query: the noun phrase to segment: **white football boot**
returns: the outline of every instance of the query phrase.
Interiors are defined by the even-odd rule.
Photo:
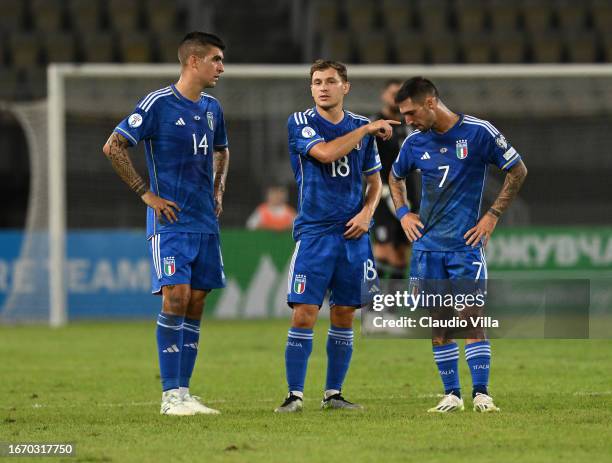
[[[486,394],[481,393],[477,393],[473,400],[473,410],[477,412],[484,413],[496,412],[500,412],[500,408],[497,407],[494,403],[492,397]]]
[[[197,413],[190,407],[184,403],[177,389],[173,389],[168,391],[163,392],[161,404],[160,414],[164,415],[181,416],[191,416]]]
[[[274,409],[274,413],[290,413],[301,412],[303,408],[303,398],[290,392],[284,402],[278,407]]]
[[[435,407],[428,409],[428,413],[449,413],[457,411],[463,411],[465,407],[462,399],[451,393],[451,394],[444,395],[440,401]]]
[[[201,402],[201,398],[198,396],[192,395],[188,392],[182,395],[183,404],[192,410],[197,414],[207,414],[211,415],[216,414],[220,414],[220,411],[206,406]]]

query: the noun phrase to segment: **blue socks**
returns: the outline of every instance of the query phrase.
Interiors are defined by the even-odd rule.
[[[181,365],[181,355],[183,340],[183,332],[182,328],[184,317],[161,313],[158,316],[156,332],[161,379],[163,391],[179,388],[179,373]]]
[[[303,392],[308,360],[312,351],[313,333],[313,329],[297,328],[293,327],[289,329],[285,355],[286,375],[289,391]]]
[[[182,326],[183,328],[182,332],[183,334],[182,344],[183,344],[180,363],[179,385],[181,388],[185,388],[189,387],[190,378],[191,378],[197,356],[200,332],[200,320],[195,319],[185,318]]]
[[[491,350],[489,341],[479,341],[465,346],[465,354],[472,378],[473,390],[473,398],[478,393],[488,394],[488,390],[487,390],[489,377],[491,354]]]
[[[352,328],[340,328],[332,325],[328,331],[327,348],[327,355],[328,359],[326,385],[326,391],[335,390],[340,391],[349,367],[353,351],[353,332]]]
[[[445,394],[449,394],[452,393],[461,399],[458,365],[459,352],[457,344],[455,342],[440,346],[434,346],[433,349],[434,359],[438,367],[439,373],[444,386]]]

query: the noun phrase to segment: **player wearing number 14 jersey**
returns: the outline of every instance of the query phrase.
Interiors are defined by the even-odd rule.
[[[229,157],[228,145],[222,108],[215,98],[202,92],[203,88],[214,87],[224,69],[223,62],[225,45],[218,36],[201,32],[193,32],[186,35],[177,49],[182,71],[178,82],[150,93],[141,100],[131,114],[118,124],[103,149],[119,176],[147,205],[147,237],[151,254],[152,293],[163,295],[162,310],[157,319],[157,344],[162,386],[161,413],[167,415],[215,414],[219,412],[203,405],[198,398],[189,393],[189,385],[199,346],[200,323],[205,297],[211,290],[225,285],[219,238],[218,217],[220,213]],[[144,143],[150,181],[148,186],[132,166],[126,149],[142,141]]]
[[[415,129],[404,141],[389,177],[389,183],[398,217],[407,236],[414,243],[410,271],[411,282],[418,290],[441,284],[439,280],[450,280],[442,284],[456,292],[457,287],[469,285],[473,290],[483,292],[487,273],[483,250],[499,218],[519,191],[527,172],[520,155],[491,123],[471,116],[454,113],[443,104],[433,83],[421,77],[415,77],[405,82],[397,93],[396,102],[407,123]],[[448,330],[434,330],[432,336],[434,357],[444,386],[445,395],[436,407],[430,408],[430,412],[445,413],[463,409],[458,370],[459,349]],[[482,327],[466,333],[465,354],[472,378],[472,393],[474,410],[480,412],[499,411],[488,392],[491,349]],[[502,189],[490,209],[481,217],[480,208],[489,163],[507,172]],[[419,215],[411,213],[406,203],[406,189],[403,179],[411,170],[420,170],[422,177],[422,197]],[[458,311],[460,317],[482,317],[482,305]]]
[[[284,403],[274,411],[281,413],[302,410],[304,384],[308,359],[312,349],[314,325],[325,295],[329,289],[331,327],[328,332],[327,349],[328,360],[327,377],[322,408],[356,409],[361,407],[344,399],[341,392],[353,351],[353,333],[352,326],[355,310],[362,305],[362,285],[375,282],[377,278],[369,238],[369,231],[373,214],[380,197],[382,186],[379,172],[381,165],[375,143],[374,134],[388,140],[392,134],[391,122],[383,120],[374,122],[343,109],[343,100],[350,87],[345,66],[339,62],[318,60],[311,67],[311,91],[316,107],[290,115],[288,122],[288,138],[291,163],[298,186],[298,214],[294,223],[294,236],[296,243],[288,278],[288,303],[293,309],[292,320],[285,351],[286,374],[289,393]],[[366,185],[365,198],[362,184],[364,175]]]

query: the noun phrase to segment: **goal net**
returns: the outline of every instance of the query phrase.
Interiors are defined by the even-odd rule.
[[[10,105],[25,130],[30,155],[31,181],[26,227],[15,241],[14,255],[8,257],[10,280],[0,306],[0,322],[48,322],[58,326],[70,319],[144,315],[160,306],[148,293],[150,279],[144,233],[145,210],[140,201],[121,182],[100,149],[119,120],[130,114],[141,97],[176,80],[180,69],[173,65],[50,65],[48,72],[48,96],[45,102]],[[352,87],[345,104],[351,111],[368,116],[380,110],[379,94],[387,80],[423,75],[433,79],[450,109],[492,121],[524,156],[530,172],[530,184],[504,220],[505,225],[602,223],[601,211],[611,211],[605,194],[612,166],[612,157],[607,156],[612,139],[612,104],[611,67],[598,65],[572,66],[347,66]],[[241,229],[268,185],[294,185],[286,147],[286,120],[291,113],[311,107],[308,66],[230,65],[215,89],[209,90],[223,105],[230,143],[231,159],[222,230]],[[257,252],[243,247],[254,246],[237,237],[230,247],[224,245],[229,288],[217,296],[211,309],[217,315],[240,316],[259,283],[263,290],[282,300],[285,266],[271,264],[275,258],[251,269],[252,276],[233,276],[228,260]],[[136,148],[131,156],[140,174],[147,175],[142,147]],[[500,187],[501,177],[493,175],[487,185],[485,200],[492,199]],[[270,266],[275,267],[272,284],[261,277]],[[563,207],[551,206],[558,199]]]

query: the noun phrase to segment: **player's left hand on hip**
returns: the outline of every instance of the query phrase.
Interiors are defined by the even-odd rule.
[[[489,214],[485,214],[479,221],[476,226],[467,231],[463,237],[467,240],[465,244],[475,247],[481,242],[483,246],[486,246],[493,231],[497,223],[497,218]]]

